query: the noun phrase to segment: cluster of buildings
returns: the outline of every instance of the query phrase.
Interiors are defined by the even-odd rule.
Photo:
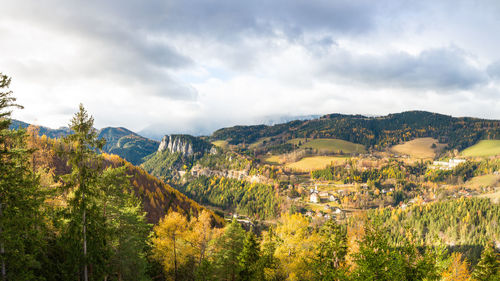
[[[449,161],[448,162],[444,161],[434,161],[433,164],[434,167],[439,169],[446,170],[450,170],[454,168],[460,164],[466,162],[466,160],[464,159],[449,159]]]
[[[313,203],[319,203],[323,201],[336,202],[338,202],[338,200],[335,196],[330,194],[327,192],[320,192],[317,190],[317,186],[316,185],[314,189],[311,188],[310,191],[310,202]]]

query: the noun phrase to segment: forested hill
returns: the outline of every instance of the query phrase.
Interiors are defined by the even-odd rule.
[[[458,118],[446,115],[422,111],[409,111],[380,117],[370,117],[358,115],[328,114],[317,119],[302,121],[298,120],[271,126],[262,125],[248,126],[238,126],[220,129],[214,132],[211,137],[212,140],[226,140],[231,144],[252,143],[263,137],[276,137],[284,140],[294,138],[335,138],[362,144],[370,147],[379,148],[420,137],[432,137],[447,143],[450,149],[463,149],[482,139],[500,139],[500,120],[492,120],[464,117]]]
[[[38,126],[40,136],[45,135],[50,138],[60,138],[69,134],[70,132],[69,128],[67,127],[62,127],[58,129],[54,129],[42,126]],[[22,121],[11,119],[10,129],[27,128],[32,124],[30,124]]]
[[[117,155],[135,165],[142,163],[142,159],[146,156],[151,154],[157,150],[159,145],[159,142],[143,137],[132,131],[122,127],[107,127],[100,130],[99,131],[98,137],[106,140],[106,144],[103,148],[104,152]],[[42,126],[38,126],[39,137],[44,135],[50,138],[61,138],[71,133],[69,128],[65,127],[62,127],[58,129],[54,129]],[[17,120],[12,120],[10,127],[12,129],[27,128],[32,124]]]
[[[170,210],[176,211],[186,215],[196,215],[201,212],[204,208],[169,185],[164,183],[140,168],[129,163],[118,156],[103,153],[104,167],[120,167],[125,166],[128,177],[135,194],[141,199],[143,207],[149,222],[156,223]],[[43,182],[50,186],[60,186],[61,182],[59,182],[62,176],[71,172],[71,168],[67,164],[67,160],[58,154],[55,147],[64,147],[64,143],[57,139],[45,138],[37,137],[36,129],[28,128],[29,136],[28,147],[34,150],[32,157],[32,162],[33,168],[41,177]],[[221,224],[223,220],[211,213],[217,223]]]
[[[145,138],[125,128],[121,127],[116,128],[114,127],[109,127],[99,130],[99,138],[102,138],[106,140],[106,145],[103,147],[103,151],[111,154],[115,154],[125,159],[136,166],[141,163],[144,157],[151,154],[157,150],[159,145],[159,142]]]

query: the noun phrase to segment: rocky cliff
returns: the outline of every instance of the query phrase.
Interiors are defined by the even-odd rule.
[[[162,152],[167,150],[173,153],[180,153],[184,156],[201,156],[206,153],[210,152],[213,147],[212,144],[202,139],[188,135],[167,135],[163,137],[163,138],[158,148],[158,152]]]

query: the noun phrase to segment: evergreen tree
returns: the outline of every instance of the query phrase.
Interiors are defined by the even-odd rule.
[[[240,274],[240,280],[244,281],[248,281],[255,280],[255,274],[258,269],[257,267],[260,253],[259,252],[259,246],[257,242],[257,239],[255,235],[251,230],[245,235],[245,239],[243,243],[243,247],[242,251],[238,257],[239,263],[241,269]]]
[[[345,271],[343,267],[345,266],[345,258],[347,254],[347,229],[344,227],[338,224],[333,220],[329,220],[320,228],[320,234],[323,238],[323,240],[320,244],[318,250],[317,255],[314,259],[312,265],[314,269],[316,280],[345,280]]]
[[[69,201],[70,212],[68,215],[70,219],[70,224],[68,227],[68,241],[72,246],[73,250],[82,254],[74,253],[76,258],[72,261],[73,265],[83,268],[83,280],[88,281],[89,277],[89,264],[92,264],[92,271],[93,279],[106,275],[105,262],[109,255],[106,249],[105,219],[99,209],[97,202],[99,193],[97,184],[99,176],[101,173],[99,158],[96,153],[103,147],[105,141],[97,139],[97,131],[93,128],[94,120],[92,116],[89,116],[82,104],[79,105],[79,111],[75,114],[70,123],[71,134],[64,138],[64,141],[70,145],[70,148],[64,152],[72,169],[72,173],[66,176],[65,179],[72,192],[72,197]],[[89,254],[89,250],[93,251]],[[71,276],[71,269],[69,273]]]
[[[140,200],[131,192],[132,188],[129,180],[125,172],[127,167],[123,166],[119,168],[107,168],[103,173],[100,179],[101,195],[101,209],[106,220],[107,245],[109,245],[111,253],[109,264],[108,274],[112,277],[122,280],[139,281],[147,279],[146,274],[147,265],[146,254],[148,235],[151,227],[147,224]]]
[[[495,251],[494,245],[491,243],[485,247],[482,253],[481,258],[474,271],[472,275],[473,279],[479,281],[495,281],[500,280],[500,266],[499,255]]]
[[[238,257],[242,251],[245,232],[239,223],[234,219],[230,224],[226,226],[223,235],[215,241],[218,251],[215,255],[215,262],[217,269],[217,280],[233,281],[238,280],[238,275],[241,270],[241,268]]]
[[[40,269],[41,265],[38,260],[43,242],[41,232],[43,228],[40,209],[43,198],[40,192],[37,179],[29,167],[30,152],[26,147],[24,130],[14,131],[9,130],[11,107],[23,108],[15,103],[16,99],[12,95],[12,91],[3,91],[8,89],[11,79],[0,73],[0,268],[0,277],[2,281],[9,280],[36,280],[40,279],[37,273]]]

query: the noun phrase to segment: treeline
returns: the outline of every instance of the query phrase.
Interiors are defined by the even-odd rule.
[[[412,165],[408,165],[401,161],[392,160],[380,168],[364,169],[359,169],[354,161],[350,160],[343,165],[330,165],[324,169],[312,171],[310,176],[314,179],[336,181],[343,181],[343,183],[366,183],[370,182],[378,184],[384,180],[391,179],[402,180],[409,179],[411,176],[416,177],[423,175],[427,170],[427,164],[422,162]]]
[[[247,144],[252,143],[263,137],[279,136],[285,140],[295,138],[335,138],[353,142],[377,149],[421,137],[432,137],[448,144],[448,148],[460,150],[472,145],[482,139],[500,139],[500,121],[471,118],[457,118],[439,114],[420,111],[412,111],[380,117],[367,117],[359,115],[349,115],[333,114],[324,116],[318,119],[303,121],[297,121],[271,126],[260,125],[256,126],[237,126],[218,130],[210,137],[214,140],[227,140],[231,144]]]
[[[467,256],[473,260],[479,258],[481,247],[491,241],[500,241],[500,204],[493,204],[488,198],[471,198],[469,199],[461,198],[457,200],[451,200],[411,206],[405,209],[397,208],[388,208],[375,210],[370,213],[370,218],[381,221],[388,231],[391,243],[396,246],[400,241],[405,240],[405,229],[412,229],[413,243],[418,246],[433,245],[448,245],[464,251]]]
[[[492,173],[496,171],[500,170],[500,159],[485,159],[480,161],[471,160],[461,163],[452,169],[448,170],[441,169],[430,166],[430,162],[419,162],[412,164],[407,164],[403,161],[391,160],[380,168],[360,169],[355,162],[351,160],[342,165],[332,165],[320,170],[311,171],[311,178],[319,180],[342,181],[345,183],[372,183],[379,185],[381,181],[389,179],[402,180],[408,181],[413,180],[428,181],[438,183],[443,183],[456,184],[465,182],[473,177]]]
[[[168,280],[335,280],[351,281],[418,280],[491,280],[500,280],[500,261],[493,245],[486,243],[477,266],[472,266],[463,255],[457,252],[449,252],[444,246],[426,247],[418,247],[411,235],[406,235],[394,242],[388,227],[372,220],[358,218],[357,224],[347,227],[330,220],[321,225],[314,224],[301,214],[283,214],[277,225],[257,236],[251,231],[245,231],[235,219],[223,229],[211,228],[209,220],[203,214],[199,217],[188,219],[175,212],[167,215],[154,229],[154,234],[152,239],[154,259],[160,263]]]
[[[222,177],[216,176],[212,177],[201,176],[193,179],[184,185],[178,187],[181,192],[200,203],[222,208],[223,210],[232,211],[258,219],[265,219],[277,217],[279,207],[278,196],[273,186],[265,184],[255,183]]]

